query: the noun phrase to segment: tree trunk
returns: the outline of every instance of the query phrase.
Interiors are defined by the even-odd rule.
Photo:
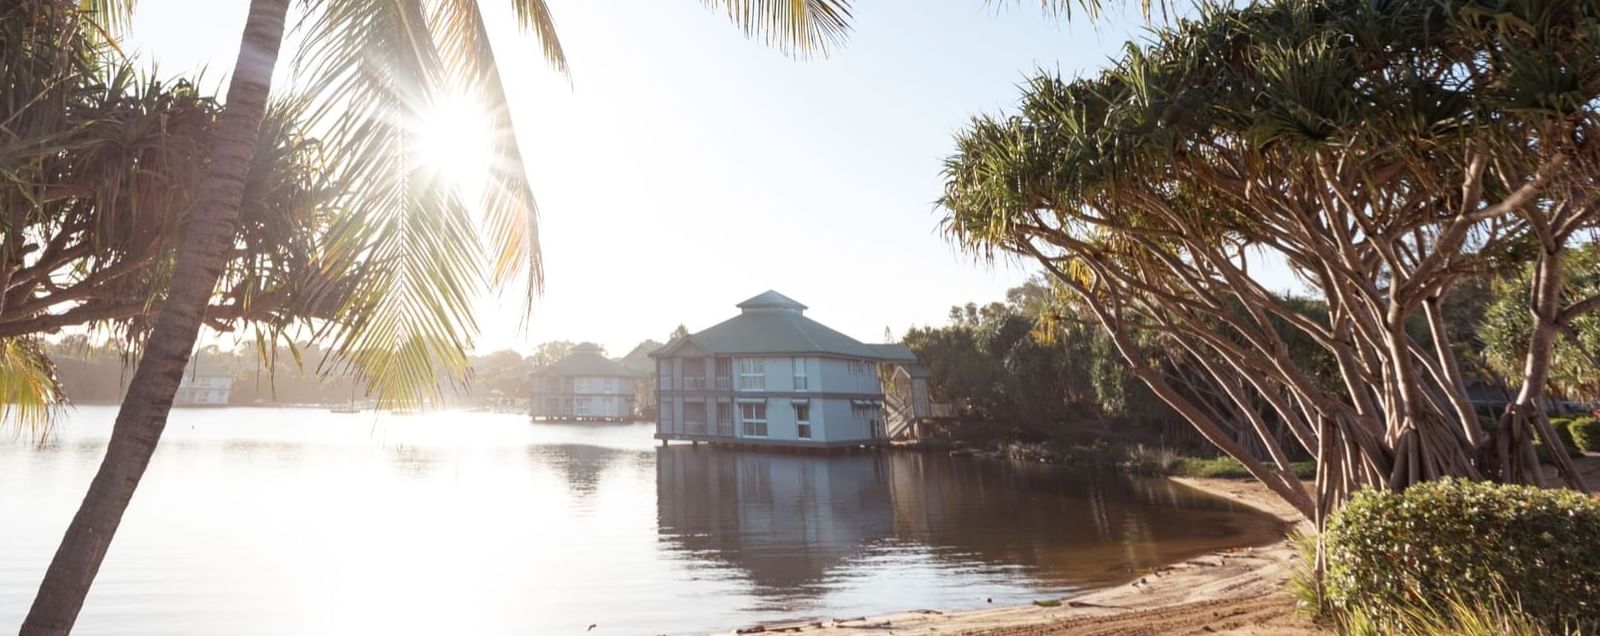
[[[1535,435],[1542,441],[1562,476],[1571,487],[1582,492],[1587,492],[1587,486],[1567,453],[1564,443],[1556,436],[1545,411],[1546,388],[1555,341],[1561,327],[1559,320],[1563,272],[1559,245],[1546,245],[1536,265],[1530,296],[1530,310],[1534,322],[1524,366],[1523,383],[1515,401],[1507,407],[1501,418],[1501,434],[1509,439],[1512,454],[1522,450],[1522,445],[1530,445]],[[1505,481],[1533,483],[1541,486],[1540,466],[1535,454],[1534,459],[1524,463],[1513,461],[1503,469]]]
[[[44,577],[36,597],[19,633],[23,636],[69,633],[107,552],[115,532],[162,434],[173,400],[197,338],[202,319],[224,265],[224,247],[232,240],[283,34],[288,0],[252,0],[239,52],[211,154],[207,173],[188,223],[187,236],[179,252],[170,288],[120,409],[105,456]]]

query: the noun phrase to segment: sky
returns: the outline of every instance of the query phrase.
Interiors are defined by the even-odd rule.
[[[858,0],[849,42],[823,60],[796,61],[743,36],[725,17],[695,0],[548,0],[571,65],[571,82],[546,67],[533,39],[518,33],[506,2],[483,0],[531,181],[540,205],[547,288],[525,321],[518,297],[486,298],[480,303],[479,353],[506,348],[527,352],[546,340],[594,341],[619,356],[644,339],[664,340],[679,323],[696,332],[735,314],[734,304],[771,288],[810,306],[808,315],[863,342],[880,342],[887,327],[897,338],[912,326],[943,324],[950,305],[995,301],[1035,270],[1019,262],[980,263],[952,248],[938,232],[941,161],[953,151],[953,137],[973,115],[1002,112],[1016,102],[1020,83],[1041,67],[1070,76],[1097,70],[1145,25],[1135,13],[1069,21],[1043,15],[1035,3],[974,0]],[[126,50],[157,65],[160,76],[200,73],[204,86],[219,88],[236,55],[246,0],[140,0]]]

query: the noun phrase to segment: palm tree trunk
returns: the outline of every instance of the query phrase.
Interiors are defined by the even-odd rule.
[[[210,157],[208,172],[188,221],[187,236],[179,252],[170,288],[118,414],[105,456],[50,565],[20,632],[22,636],[69,634],[107,552],[118,525],[155,450],[202,323],[203,315],[224,265],[223,248],[234,235],[246,179],[267,101],[284,29],[288,0],[252,0],[239,52]]]

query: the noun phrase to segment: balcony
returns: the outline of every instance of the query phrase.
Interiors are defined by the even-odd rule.
[[[686,390],[703,390],[707,388],[706,377],[687,376],[683,378],[683,388]]]

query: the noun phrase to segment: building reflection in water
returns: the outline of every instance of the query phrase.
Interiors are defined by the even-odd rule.
[[[1264,544],[1280,539],[1285,527],[1271,517],[1166,480],[1070,470],[1057,466],[951,457],[933,453],[890,452],[827,457],[706,447],[674,446],[657,449],[657,509],[660,540],[686,559],[733,567],[748,577],[757,595],[774,599],[802,599],[822,595],[834,575],[855,563],[898,558],[933,559],[952,575],[1002,571],[1035,579],[1043,586],[1068,589],[1126,581],[1142,570],[1231,546]]]

